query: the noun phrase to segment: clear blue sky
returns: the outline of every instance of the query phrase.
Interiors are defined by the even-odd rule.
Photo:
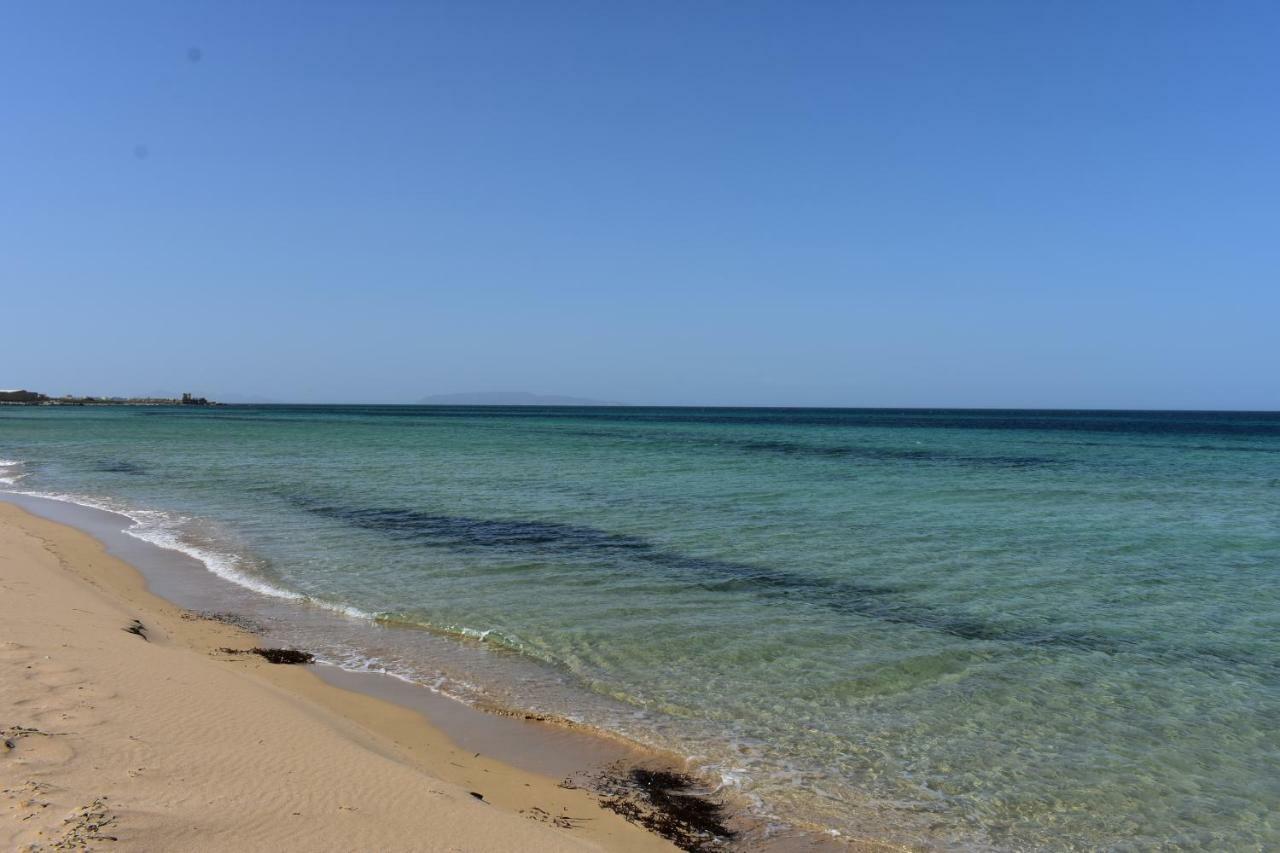
[[[1273,2],[726,2],[166,3],[4,3],[0,13],[0,384],[59,393],[197,392],[303,401],[410,401],[434,392],[517,390],[660,403],[1280,408],[1280,4]]]

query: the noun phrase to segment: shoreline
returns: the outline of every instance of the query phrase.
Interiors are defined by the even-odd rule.
[[[97,513],[128,525],[132,520],[114,513],[56,499],[9,493],[0,495],[0,528],[46,525],[54,532],[41,538],[45,543],[81,539],[76,553],[97,549],[90,571],[63,561],[63,570],[136,611],[144,624],[163,625],[171,640],[209,661],[233,662],[236,669],[336,716],[331,735],[367,747],[369,737],[385,752],[389,740],[400,757],[426,778],[464,787],[504,782],[484,799],[514,815],[555,822],[557,815],[591,817],[557,824],[559,833],[570,835],[567,844],[583,841],[611,850],[673,850],[672,844],[601,807],[598,796],[584,789],[570,790],[560,784],[568,777],[601,774],[606,766],[644,766],[683,770],[683,760],[574,723],[497,707],[478,707],[387,673],[350,671],[327,663],[309,667],[282,667],[210,652],[214,648],[254,646],[254,635],[240,628],[203,618],[152,588],[155,577],[127,558],[148,552],[163,559],[194,558],[118,532],[135,543],[135,553],[120,554],[104,541],[104,530],[87,529],[85,513]],[[741,808],[730,806],[731,826],[741,834],[737,847],[775,851],[866,850],[902,849],[870,839],[834,838],[795,827],[779,833]],[[357,738],[344,729],[353,725],[361,732]]]
[[[474,702],[387,670],[353,668],[318,657],[309,670],[318,678],[341,689],[368,694],[417,711],[454,740],[471,741],[481,734],[509,746],[531,740],[548,740],[547,748],[533,749],[512,747],[506,761],[560,781],[570,772],[601,767],[618,760],[672,767],[682,764],[681,756],[631,741],[626,737],[569,719],[485,700]],[[259,643],[265,637],[278,644],[277,631],[255,623],[255,618],[233,609],[243,601],[223,598],[219,593],[246,594],[288,611],[297,607],[314,608],[326,619],[356,619],[358,624],[372,619],[366,614],[340,609],[255,583],[209,565],[210,553],[178,543],[166,544],[133,533],[130,526],[140,522],[120,512],[61,497],[0,491],[0,504],[11,504],[34,516],[85,533],[134,572],[145,589],[162,602],[194,616],[215,616]],[[448,642],[466,642],[451,637]]]
[[[84,532],[34,515],[8,501],[0,502],[0,583],[3,587],[4,720],[7,744],[2,755],[4,821],[0,837],[16,846],[76,841],[118,842],[128,849],[407,849],[673,850],[667,841],[600,807],[586,790],[561,788],[556,780],[462,748],[418,711],[328,683],[307,667],[274,666],[259,659],[216,652],[255,645],[252,633],[197,616],[149,592],[143,575]],[[135,621],[145,626],[145,637],[127,631]]]

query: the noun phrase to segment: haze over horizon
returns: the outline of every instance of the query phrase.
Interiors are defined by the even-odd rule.
[[[0,385],[50,393],[149,395],[157,390],[295,402],[413,402],[429,395],[505,390],[652,404],[1203,409],[1280,409],[1280,239],[1280,117],[1270,104],[1280,80],[1280,8],[1270,4],[781,4],[494,4],[243,4],[15,5],[5,9],[3,179],[0,201]]]

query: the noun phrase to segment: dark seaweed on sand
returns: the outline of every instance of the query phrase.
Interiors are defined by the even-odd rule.
[[[247,650],[241,650],[226,648],[219,649],[220,652],[237,655],[252,654],[257,654],[273,664],[307,664],[314,661],[314,655],[303,651],[291,649],[272,649],[255,647]]]
[[[669,840],[682,850],[699,853],[719,848],[735,834],[725,824],[724,805],[690,791],[698,786],[698,780],[685,774],[636,767],[626,771],[610,770],[592,780],[592,786],[600,796],[601,806]]]

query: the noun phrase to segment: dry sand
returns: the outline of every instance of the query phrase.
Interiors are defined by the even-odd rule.
[[[227,625],[200,619],[149,593],[141,576],[78,530],[35,517],[8,503],[0,506],[0,741],[0,850],[436,851],[674,850],[669,843],[602,809],[590,794],[462,750],[416,711],[326,684],[307,668],[271,665],[257,657],[220,654],[219,647],[253,647],[254,637]],[[124,630],[136,620],[145,626],[146,639]]]

